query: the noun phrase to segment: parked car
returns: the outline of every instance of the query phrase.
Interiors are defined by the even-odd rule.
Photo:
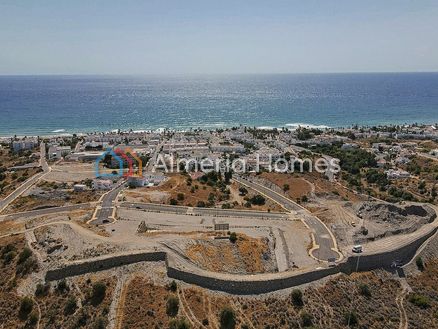
[[[357,253],[361,253],[363,252],[363,248],[362,245],[355,245],[354,247],[353,245],[352,252]]]

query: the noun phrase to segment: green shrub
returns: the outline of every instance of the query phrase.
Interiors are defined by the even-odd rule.
[[[30,313],[29,317],[28,322],[31,327],[33,327],[38,323],[39,317],[37,313],[37,312],[34,311]]]
[[[179,306],[179,302],[178,298],[174,296],[169,296],[166,303],[166,314],[169,316],[174,317],[178,314]]]
[[[101,316],[99,316],[96,320],[93,325],[93,329],[104,329],[106,328],[105,319]]]
[[[236,325],[236,316],[234,310],[229,307],[226,307],[221,311],[220,316],[220,328],[223,329],[234,329]]]
[[[63,293],[66,291],[69,291],[69,288],[65,279],[63,279],[59,281],[56,289],[57,289],[58,292]]]
[[[3,258],[4,264],[8,264],[13,261],[16,256],[16,255],[15,251],[10,251],[5,254],[4,254],[2,258]]]
[[[421,308],[425,309],[430,307],[430,301],[428,297],[418,294],[414,294],[410,296],[409,297],[409,302],[410,302],[416,306]]]
[[[300,289],[294,289],[291,294],[291,299],[294,306],[300,307],[304,305],[303,299],[303,295]]]
[[[358,319],[357,315],[355,311],[351,311],[344,314],[344,321],[345,325],[352,326],[356,326],[358,323]]]
[[[191,327],[187,320],[185,318],[182,318],[178,319],[172,319],[169,323],[169,329],[190,329]]]
[[[24,263],[28,258],[32,256],[32,252],[29,248],[25,247],[19,255],[18,262],[18,264]]]
[[[237,240],[237,236],[236,232],[231,232],[229,238],[230,242],[235,243]]]
[[[169,288],[172,292],[176,292],[177,290],[177,284],[174,280],[170,283]]]
[[[93,284],[92,293],[91,299],[93,304],[96,305],[101,303],[105,297],[106,291],[106,287],[105,283],[101,282],[95,282],[97,283]]]
[[[417,257],[416,260],[416,265],[419,270],[422,271],[424,270],[424,263],[421,257]]]
[[[19,311],[19,315],[20,319],[26,319],[31,312],[33,308],[33,300],[29,297],[25,296],[27,297],[22,298],[21,301]]]
[[[367,297],[367,298],[371,297],[371,290],[370,292],[369,286],[363,283],[360,283],[358,289],[359,287],[359,293],[363,296]]]
[[[312,317],[309,313],[305,312],[304,312],[300,315],[302,326],[304,327],[308,327],[312,326]]]
[[[75,297],[74,296],[70,296],[67,301],[65,306],[64,307],[64,314],[66,315],[70,315],[74,313],[76,311],[77,307],[77,302]]]
[[[35,294],[36,297],[41,297],[46,296],[49,292],[50,288],[50,284],[49,283],[43,284],[39,283],[38,285],[37,283]]]

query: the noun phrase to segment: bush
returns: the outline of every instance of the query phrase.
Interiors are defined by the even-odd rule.
[[[230,242],[235,243],[237,240],[237,236],[236,232],[231,232],[229,238]]]
[[[220,316],[220,328],[223,329],[234,329],[236,325],[236,316],[234,310],[228,307],[226,307],[221,311]]]
[[[414,294],[410,296],[409,297],[409,302],[410,302],[416,306],[421,308],[425,309],[430,307],[430,300],[425,296],[418,294]]]
[[[169,329],[190,329],[191,327],[190,325],[185,318],[182,318],[178,319],[172,319],[169,323]]]
[[[179,302],[178,298],[174,296],[169,296],[171,297],[168,297],[166,305],[166,314],[169,316],[174,317],[177,315],[179,308]]]
[[[29,316],[28,322],[31,327],[33,327],[38,323],[39,317],[37,313],[38,312],[33,311]]]
[[[203,208],[207,206],[206,205],[204,201],[198,201],[196,206],[199,207]]]
[[[25,247],[19,255],[18,262],[18,264],[24,263],[28,258],[32,256],[32,252],[29,248]]]
[[[363,284],[359,284],[359,293],[363,296],[367,297],[367,298],[371,297],[371,292],[368,285],[361,283]]]
[[[93,286],[92,290],[92,294],[91,299],[93,304],[96,305],[101,303],[105,297],[106,291],[106,285],[102,282],[96,282]]]
[[[176,200],[172,198],[172,199],[169,200],[169,204],[172,205],[177,205],[178,204],[177,201],[178,200]]]
[[[105,319],[101,316],[97,318],[93,325],[93,329],[105,329],[106,327],[105,323]]]
[[[38,268],[38,265],[36,260],[32,257],[28,257],[21,263],[17,263],[16,272],[18,274],[25,275],[30,273],[34,270]]]
[[[174,280],[170,283],[169,288],[172,292],[176,292],[177,290],[177,284]]]
[[[416,265],[419,270],[422,271],[424,270],[424,263],[421,257],[417,257],[416,260]]]
[[[177,196],[177,200],[182,201],[184,200],[184,194],[182,193],[178,193]]]
[[[301,322],[303,327],[308,327],[312,326],[312,317],[309,313],[305,312],[304,312],[300,314],[301,320]]]
[[[67,301],[66,305],[64,307],[64,313],[65,315],[69,315],[73,314],[76,310],[77,308],[77,304],[76,299],[74,296],[70,296]]]
[[[256,194],[258,195],[254,195],[251,199],[250,197],[249,202],[255,205],[264,205],[266,201],[266,200],[262,195]]]
[[[22,320],[26,319],[31,312],[33,308],[33,300],[29,297],[25,296],[27,297],[22,298],[21,301],[19,311],[19,316]]]
[[[8,264],[16,257],[16,253],[14,251],[10,251],[5,254],[4,254],[2,258],[3,258],[4,264]]]
[[[38,285],[37,283],[35,294],[36,297],[42,297],[47,295],[50,289],[50,285],[49,283],[43,284],[39,283]]]
[[[300,307],[304,305],[303,298],[302,300],[303,295],[301,291],[302,290],[296,289],[295,288],[292,292],[291,297],[292,302],[294,306]]]
[[[358,318],[356,312],[352,311],[351,311],[344,314],[344,321],[345,325],[354,326],[356,326],[358,323]]]
[[[58,292],[63,293],[66,291],[69,291],[69,288],[65,279],[61,279],[63,280],[60,280],[58,284],[56,289],[57,289]]]

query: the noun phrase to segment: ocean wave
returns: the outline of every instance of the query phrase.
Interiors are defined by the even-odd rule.
[[[65,132],[65,129],[59,129],[51,131],[52,133],[56,133]]]
[[[289,123],[284,126],[289,127],[293,129],[298,129],[298,127],[306,128],[311,129],[326,129],[331,127],[324,125],[317,125],[305,123]]]

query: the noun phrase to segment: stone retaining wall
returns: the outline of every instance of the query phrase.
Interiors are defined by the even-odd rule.
[[[252,275],[245,276],[245,279],[239,279],[239,275],[229,275],[230,279],[223,279],[223,275],[217,273],[201,270],[197,273],[182,269],[175,265],[171,258],[167,257],[167,252],[146,252],[134,254],[122,255],[87,261],[68,265],[58,269],[47,271],[46,280],[58,280],[66,277],[104,270],[119,266],[145,261],[166,261],[167,273],[169,277],[206,288],[236,294],[254,294],[265,293],[311,282],[340,272],[349,273],[356,271],[367,271],[381,268],[390,269],[393,261],[400,260],[405,264],[413,257],[420,246],[437,231],[438,227],[435,227],[426,234],[411,242],[394,250],[377,254],[352,256],[340,263],[336,266],[302,273],[284,272],[273,275],[268,280]]]
[[[68,277],[105,270],[120,266],[147,261],[165,261],[166,257],[166,252],[143,252],[141,253],[122,255],[87,261],[70,264],[60,268],[47,271],[45,279],[48,281],[59,280]]]

